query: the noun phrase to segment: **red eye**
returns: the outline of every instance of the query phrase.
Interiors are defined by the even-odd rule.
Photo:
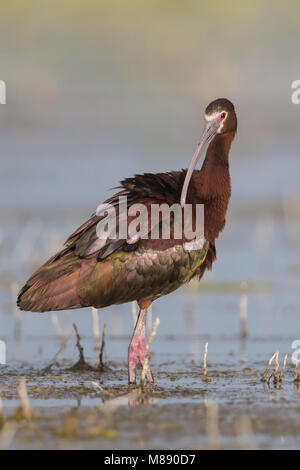
[[[223,112],[220,117],[222,118],[220,119],[225,119],[226,115],[226,114],[227,113]]]

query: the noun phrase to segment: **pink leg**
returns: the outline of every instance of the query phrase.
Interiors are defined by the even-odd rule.
[[[128,355],[128,372],[129,384],[136,384],[136,367],[138,359],[140,360],[142,366],[143,366],[145,358],[148,354],[148,349],[146,348],[145,341],[146,320],[147,308],[141,308],[139,312],[138,320],[137,320],[132,338],[129,346]],[[146,376],[148,382],[154,382],[150,366],[150,365],[148,365]]]

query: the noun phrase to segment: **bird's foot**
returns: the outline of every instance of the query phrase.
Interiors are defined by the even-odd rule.
[[[128,372],[129,384],[136,384],[136,366],[139,359],[142,366],[144,366],[145,358],[148,356],[149,352],[145,344],[144,338],[137,338],[133,337],[129,347],[128,354]],[[146,372],[146,376],[148,383],[154,382],[153,376],[151,370],[149,362],[148,363]]]

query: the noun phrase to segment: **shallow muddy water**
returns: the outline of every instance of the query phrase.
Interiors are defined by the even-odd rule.
[[[5,417],[10,426],[15,426],[15,433],[9,448],[76,448],[133,449],[139,448],[162,449],[182,448],[186,449],[217,448],[299,448],[300,420],[299,387],[293,381],[293,369],[288,365],[282,383],[276,385],[261,383],[261,376],[266,366],[266,360],[241,360],[238,356],[228,352],[228,339],[217,339],[227,350],[227,354],[209,354],[207,377],[204,381],[202,364],[190,352],[184,357],[182,353],[156,353],[151,357],[156,379],[156,384],[141,391],[127,387],[126,361],[107,362],[109,370],[103,373],[83,370],[70,371],[71,362],[47,370],[43,369],[44,364],[13,364],[1,370],[1,386]],[[34,418],[28,423],[15,415],[19,402],[17,391],[21,375],[25,376]],[[159,336],[155,339],[163,341],[166,348],[174,349],[173,340]],[[254,341],[256,351],[264,349],[259,339]],[[229,345],[238,347],[238,341],[232,337]],[[199,345],[204,344],[200,337],[194,337]],[[99,383],[103,390],[98,389],[93,382]],[[213,349],[213,341],[208,345]]]

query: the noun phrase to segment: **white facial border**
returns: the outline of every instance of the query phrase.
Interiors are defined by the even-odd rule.
[[[224,123],[226,119],[228,114],[225,110],[223,110],[210,114],[205,114],[205,120],[208,122],[212,121],[216,119],[221,116],[222,113],[225,113],[225,117],[221,122],[219,127],[217,133],[219,133],[222,131]]]

